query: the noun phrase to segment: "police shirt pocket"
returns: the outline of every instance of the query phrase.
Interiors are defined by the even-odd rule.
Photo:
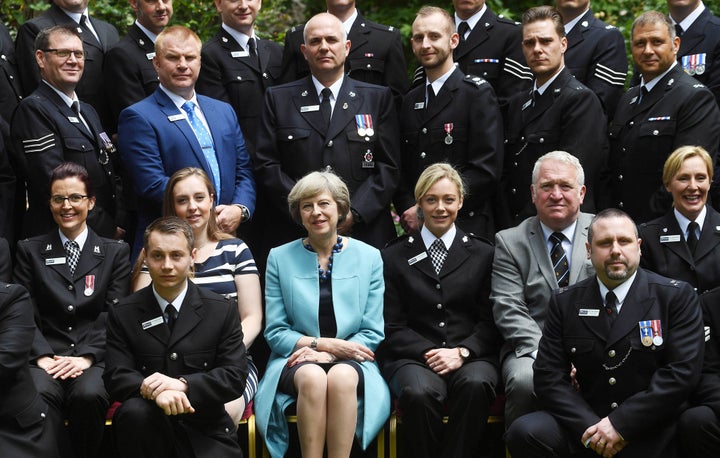
[[[140,354],[137,358],[139,368],[141,373],[146,376],[159,371],[163,369],[164,357],[152,354]]]
[[[348,151],[350,159],[350,173],[353,179],[361,181],[365,180],[367,177],[376,167],[375,148],[377,133],[373,132],[372,136],[368,135],[360,136],[355,128],[346,130],[346,135],[348,143]]]
[[[581,337],[567,337],[565,340],[565,350],[572,360],[581,356],[591,352],[595,344],[595,340],[593,338]]]
[[[501,71],[501,63],[499,59],[491,59],[475,58],[467,67],[466,75],[472,75],[479,76],[489,81],[494,81],[498,79]]]
[[[250,83],[255,83],[252,71],[248,69],[238,69],[229,71],[223,74],[223,85]]]
[[[43,421],[47,418],[47,414],[49,407],[46,401],[39,395],[37,395],[30,404],[21,411],[15,414],[15,419],[17,423],[21,428],[26,429],[35,424]]]
[[[310,136],[311,130],[307,129],[295,128],[278,128],[277,141],[283,143],[294,143],[299,142],[305,140]]]
[[[215,352],[211,350],[207,351],[185,354],[184,359],[185,365],[190,368],[195,369],[199,371],[208,371],[214,367]]]
[[[354,72],[372,72],[381,75],[383,74],[385,65],[383,60],[378,58],[361,56],[363,57],[349,58],[348,76],[352,77]]]
[[[550,130],[541,131],[535,132],[530,133],[525,136],[525,141],[530,144],[549,145],[556,145],[559,141],[561,133],[559,130],[555,131]]]

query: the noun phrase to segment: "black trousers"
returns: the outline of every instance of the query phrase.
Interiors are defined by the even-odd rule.
[[[490,407],[496,396],[495,390],[499,377],[496,365],[483,361],[471,361],[466,363],[459,369],[445,376],[438,375],[425,365],[415,362],[403,366],[394,373],[389,383],[390,390],[397,399],[402,413],[402,436],[406,456],[416,458],[458,458],[479,456],[482,437],[487,427],[487,419]],[[450,419],[444,429],[442,419],[446,414]]]

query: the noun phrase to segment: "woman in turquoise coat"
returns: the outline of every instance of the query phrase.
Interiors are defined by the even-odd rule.
[[[329,458],[349,457],[354,435],[365,449],[383,426],[389,414],[391,397],[374,359],[374,351],[384,338],[383,301],[384,286],[382,260],[378,250],[358,240],[337,235],[350,211],[349,193],[343,181],[331,172],[313,172],[297,182],[288,197],[291,215],[308,230],[308,237],[271,249],[266,268],[266,322],[265,337],[272,353],[255,398],[256,419],[272,457],[284,457],[288,447],[289,434],[284,412],[293,403],[297,405],[298,432],[303,458],[321,458],[326,444]]]

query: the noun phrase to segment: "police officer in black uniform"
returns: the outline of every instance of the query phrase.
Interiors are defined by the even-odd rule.
[[[618,101],[624,92],[628,63],[624,39],[621,32],[615,27],[606,23],[595,17],[590,7],[590,0],[556,0],[556,6],[563,19],[568,45],[565,55],[565,63],[571,74],[579,81],[595,92],[603,105],[606,115],[613,116]]]

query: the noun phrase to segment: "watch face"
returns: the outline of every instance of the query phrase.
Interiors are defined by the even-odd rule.
[[[460,354],[463,359],[465,359],[469,357],[470,355],[470,353],[468,349],[466,348],[461,348],[460,350]]]

